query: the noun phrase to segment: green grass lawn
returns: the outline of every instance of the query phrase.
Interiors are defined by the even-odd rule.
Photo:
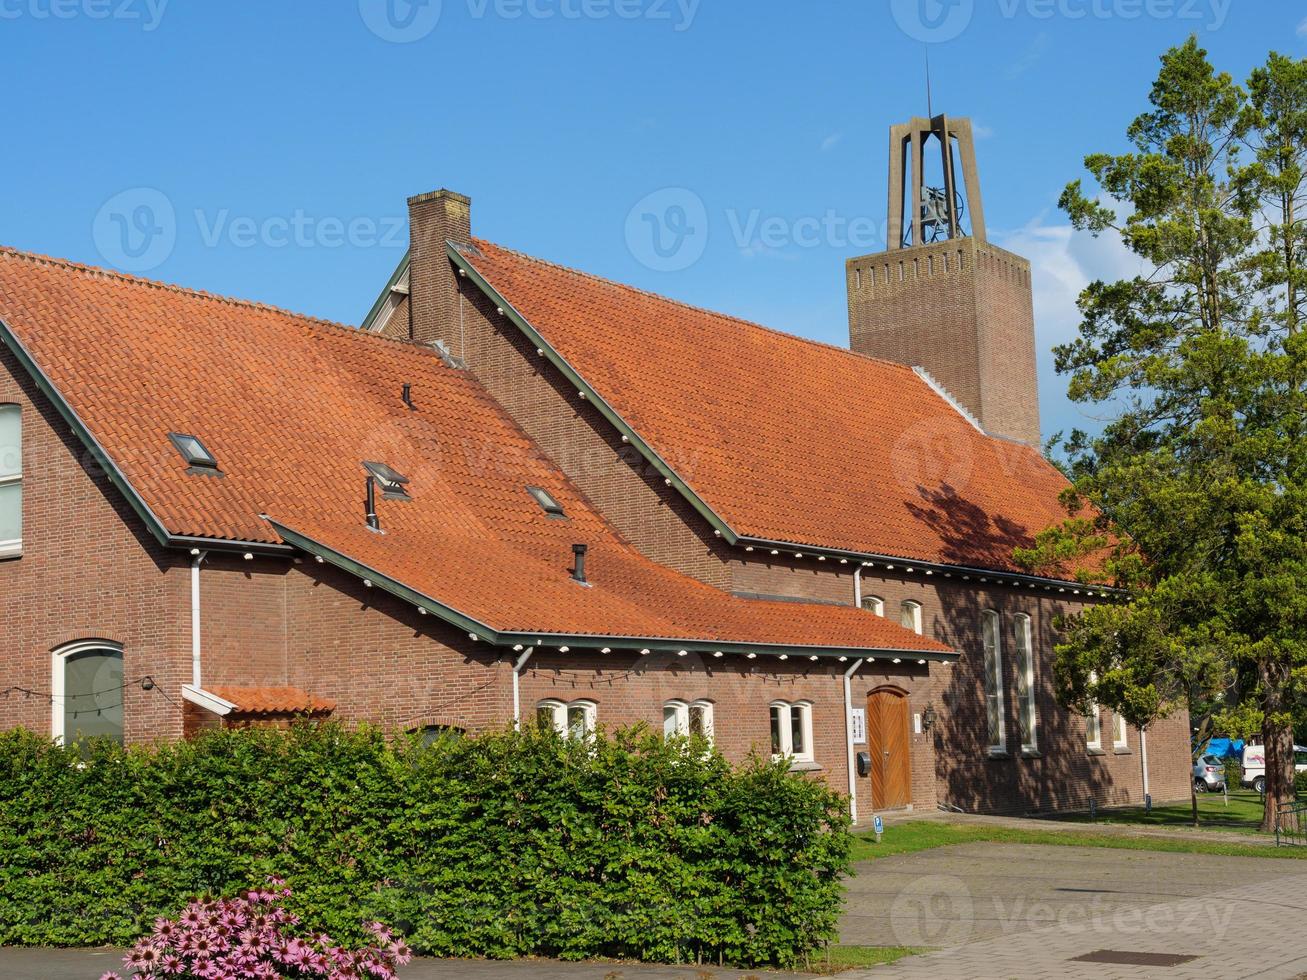
[[[828,948],[828,957],[823,954],[816,955],[806,969],[813,972],[826,973],[837,973],[845,970],[870,967],[894,962],[906,956],[924,951],[908,947],[885,946],[835,945]]]
[[[1170,852],[1295,859],[1307,857],[1307,848],[1280,848],[1251,844],[1095,833],[1090,828],[1083,831],[1048,830],[948,823],[941,821],[913,821],[887,826],[879,845],[868,832],[854,835],[853,861],[863,861],[964,843],[989,842],[1101,847]]]
[[[1199,829],[1258,833],[1263,814],[1262,796],[1250,790],[1240,790],[1230,793],[1228,804],[1222,794],[1202,794],[1198,795],[1199,813]],[[1191,804],[1186,801],[1154,807],[1151,813],[1145,813],[1143,806],[1106,810],[1098,813],[1096,822],[1104,824],[1132,824],[1145,826],[1193,828]],[[1089,814],[1077,814],[1057,818],[1066,821],[1089,822]]]

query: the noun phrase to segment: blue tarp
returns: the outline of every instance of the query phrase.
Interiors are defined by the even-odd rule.
[[[1244,741],[1240,739],[1234,740],[1227,738],[1213,738],[1209,742],[1202,755],[1214,755],[1221,758],[1241,757]]]

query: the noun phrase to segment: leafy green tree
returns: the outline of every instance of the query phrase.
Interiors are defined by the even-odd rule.
[[[1078,338],[1055,349],[1058,371],[1070,376],[1069,395],[1111,417],[1100,436],[1072,433],[1065,466],[1075,486],[1064,498],[1072,517],[1016,556],[1030,568],[1081,568],[1080,575],[1126,588],[1129,599],[1100,606],[1068,619],[1054,670],[1060,699],[1069,706],[1105,703],[1139,726],[1234,690],[1255,699],[1223,715],[1224,724],[1259,728],[1268,748],[1266,829],[1272,829],[1276,805],[1292,799],[1292,721],[1307,675],[1307,402],[1307,349],[1301,329],[1304,297],[1304,116],[1307,112],[1307,70],[1302,62],[1273,54],[1243,89],[1213,66],[1193,38],[1163,55],[1149,108],[1128,127],[1131,153],[1089,155],[1085,165],[1100,189],[1092,197],[1076,180],[1060,200],[1074,227],[1097,235],[1113,229],[1141,262],[1141,274],[1127,281],[1091,283],[1078,300],[1082,318]]]

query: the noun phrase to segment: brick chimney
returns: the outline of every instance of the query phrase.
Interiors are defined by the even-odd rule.
[[[447,340],[458,335],[459,293],[454,267],[447,257],[446,243],[448,239],[462,246],[470,242],[470,199],[446,188],[408,198],[410,229],[409,273],[410,337],[417,342],[430,344],[439,339]]]

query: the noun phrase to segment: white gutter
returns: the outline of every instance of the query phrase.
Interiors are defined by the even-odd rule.
[[[850,680],[852,676],[860,667],[864,661],[860,657],[843,673],[843,691],[845,710],[848,777],[848,785],[851,820],[856,823],[857,817],[856,784],[854,761],[851,690]]]
[[[200,566],[208,553],[197,549],[192,549],[191,578],[191,621],[192,643],[192,677],[191,686],[196,689],[201,689],[201,609],[200,586]]]
[[[220,716],[226,715],[237,708],[236,704],[226,700],[211,692],[206,691],[194,685],[184,684],[181,689],[183,698],[211,712]]]
[[[853,575],[854,597],[854,608],[862,609],[862,567],[860,563],[855,569]]]
[[[520,707],[520,676],[522,670],[534,652],[534,647],[528,647],[515,662],[513,666],[512,682],[513,704],[513,720],[515,730],[521,730]]]

